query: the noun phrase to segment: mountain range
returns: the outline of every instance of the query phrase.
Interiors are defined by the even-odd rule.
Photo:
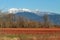
[[[43,22],[44,20],[44,18],[43,18],[45,14],[47,14],[50,22],[52,22],[54,24],[60,25],[60,14],[51,12],[42,12],[38,10],[33,10],[22,8],[24,9],[18,8],[20,9],[14,8],[12,8],[7,11],[10,13],[12,13],[18,16],[22,16],[34,21]]]

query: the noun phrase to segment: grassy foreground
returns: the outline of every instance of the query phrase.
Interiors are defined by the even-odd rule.
[[[0,40],[59,40],[60,36],[60,33],[54,33],[52,34],[19,34],[21,35],[17,34],[0,34]]]

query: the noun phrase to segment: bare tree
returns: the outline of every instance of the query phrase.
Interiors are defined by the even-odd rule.
[[[44,20],[44,27],[48,28],[49,26],[49,19],[47,14],[46,14],[43,16]]]

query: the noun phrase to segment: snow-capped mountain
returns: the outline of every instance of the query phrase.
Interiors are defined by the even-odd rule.
[[[46,14],[53,15],[58,13],[48,12],[42,12],[39,10],[38,9],[32,10],[25,8],[12,8],[8,10],[8,13],[15,13],[13,14],[20,12],[31,12],[41,16],[45,14]]]
[[[24,8],[20,9],[22,8],[12,8],[8,10],[9,13],[13,13],[18,16],[22,16],[27,18],[31,20],[38,21],[43,21],[44,20],[43,17],[46,13],[47,14],[49,18],[50,22],[54,23],[55,24],[59,24],[60,26],[60,14],[51,12],[42,12],[38,10],[32,10]]]
[[[12,8],[8,10],[9,13],[13,13],[22,12],[33,12],[31,10],[24,8]]]

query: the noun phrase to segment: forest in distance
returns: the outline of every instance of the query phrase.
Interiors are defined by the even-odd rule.
[[[21,16],[16,16],[16,15],[12,13],[10,15],[9,13],[7,14],[0,15],[0,28],[60,28],[60,25],[56,25],[49,21],[49,18],[47,14],[46,14],[43,16],[44,22],[39,22],[31,20],[28,19],[28,18]]]

